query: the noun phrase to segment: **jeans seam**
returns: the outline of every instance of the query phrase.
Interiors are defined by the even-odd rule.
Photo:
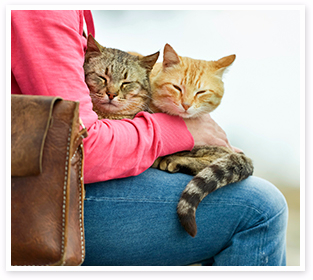
[[[171,200],[159,200],[145,199],[129,198],[115,198],[97,197],[87,197],[89,198],[85,198],[85,200],[94,201],[108,201],[125,202],[143,202],[160,203],[178,203],[178,199],[177,201]]]
[[[260,244],[260,245],[258,249],[259,251],[258,256],[260,256],[260,259],[258,260],[256,265],[259,266],[265,266],[268,261],[268,256],[265,255],[264,250],[264,244],[266,244],[266,242],[264,242],[265,237],[266,239],[266,234],[265,234],[268,229],[269,226],[268,223],[269,218],[268,220],[267,214],[265,214],[266,218],[265,224],[266,222],[266,227],[263,228],[261,233]]]
[[[268,256],[266,256],[262,249],[263,249],[264,244],[268,243],[264,241],[265,237],[264,235],[262,239],[261,245],[262,243],[262,246],[260,246],[261,264],[262,265],[264,266],[267,265],[268,261]],[[273,219],[274,219],[280,215],[286,210],[287,206],[287,203],[283,208],[278,211],[276,215],[271,217],[272,218],[267,218],[265,222],[266,224],[266,228],[264,228],[263,232],[263,236],[265,233],[265,230],[268,230],[269,226],[269,221]],[[264,215],[268,216],[267,214]]]
[[[177,203],[180,201],[178,200],[162,200],[154,199],[156,200],[151,199],[135,198],[118,198],[100,197],[96,197],[90,196],[92,197],[86,197],[85,200],[92,201],[107,201],[126,202],[142,202],[161,203]],[[236,206],[241,206],[250,208],[261,214],[265,213],[254,206],[245,204],[243,203],[245,202],[239,203],[231,203],[223,201],[219,201],[218,203],[206,202],[200,202],[200,204],[206,204],[204,205],[215,204],[227,205]],[[266,214],[266,219],[268,219],[267,215]],[[283,210],[281,208],[280,212]]]

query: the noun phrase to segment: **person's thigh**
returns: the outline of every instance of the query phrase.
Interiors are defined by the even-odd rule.
[[[185,265],[212,260],[213,265],[284,265],[284,252],[284,238],[286,223],[286,203],[280,192],[271,184],[264,180],[252,176],[241,182],[229,185],[214,192],[205,198],[199,205],[196,215],[198,230],[195,239],[188,235],[180,224],[176,212],[176,207],[181,193],[193,176],[178,173],[172,174],[154,169],[149,169],[139,176],[86,185],[85,216],[86,258],[83,265],[128,266],[159,265]],[[268,260],[268,256],[274,259]]]

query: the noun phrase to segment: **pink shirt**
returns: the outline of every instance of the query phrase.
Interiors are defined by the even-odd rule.
[[[139,113],[133,120],[98,120],[96,115],[92,110],[92,103],[89,95],[89,91],[84,81],[84,73],[83,66],[86,47],[86,40],[83,36],[83,22],[85,18],[89,33],[94,34],[93,20],[90,11],[12,11],[11,32],[11,65],[12,75],[11,88],[13,94],[25,94],[59,96],[67,100],[80,101],[80,116],[90,135],[84,140],[85,156],[85,166],[84,175],[86,183],[95,182],[137,175],[149,168],[157,157],[183,150],[192,150],[194,143],[193,139],[182,119],[164,114],[150,114],[143,112]]]

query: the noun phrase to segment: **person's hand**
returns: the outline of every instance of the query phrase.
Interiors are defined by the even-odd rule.
[[[194,139],[195,146],[202,145],[207,145],[222,146],[227,147],[237,152],[243,152],[239,149],[231,146],[223,129],[213,120],[209,114],[203,116],[198,118],[184,119],[184,120],[189,131],[192,135]]]

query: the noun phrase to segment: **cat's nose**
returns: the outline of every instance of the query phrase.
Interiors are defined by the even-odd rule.
[[[188,103],[184,103],[186,102],[182,103],[182,106],[186,111],[192,106]]]
[[[110,100],[113,100],[117,95],[117,93],[113,93],[110,92],[106,93],[108,96]]]

